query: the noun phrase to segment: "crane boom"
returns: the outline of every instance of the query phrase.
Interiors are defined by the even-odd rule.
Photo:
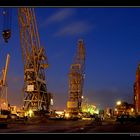
[[[2,71],[2,78],[0,80],[0,109],[8,110],[8,105],[7,94],[7,90],[8,86],[6,80],[8,69],[9,62],[10,58],[10,56],[11,55],[7,54],[6,62],[5,66]]]
[[[28,57],[31,52],[34,56],[36,52],[40,47],[40,41],[38,32],[37,27],[35,16],[34,9],[32,8],[18,8],[18,17],[20,33],[20,39],[23,56],[23,60],[25,61],[29,59]],[[26,64],[26,62],[23,63]]]
[[[3,81],[3,85],[5,85],[6,81],[6,79],[8,68],[10,56],[11,55],[7,54],[6,63],[4,70]]]

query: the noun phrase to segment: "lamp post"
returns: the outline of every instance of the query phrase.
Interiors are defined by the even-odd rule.
[[[116,102],[117,107],[118,106],[122,104],[122,102],[120,100]]]
[[[120,113],[121,110],[119,109],[121,109],[122,101],[118,100],[116,103],[116,108],[115,109],[116,115],[120,115],[121,111]]]

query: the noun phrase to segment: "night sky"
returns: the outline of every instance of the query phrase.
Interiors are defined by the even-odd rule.
[[[68,96],[68,74],[76,52],[78,39],[83,39],[85,43],[86,53],[86,59],[85,63],[86,65],[84,87],[84,91],[83,95],[88,98],[89,103],[95,104],[101,108],[112,107],[114,106],[117,100],[123,100],[133,104],[133,84],[135,80],[136,69],[138,64],[140,61],[140,8],[99,8],[35,8],[36,17],[41,41],[41,46],[45,47],[49,65],[48,69],[46,71],[46,78],[48,91],[53,93],[54,99],[54,109],[65,109]],[[10,53],[10,61],[7,78],[8,86],[8,100],[11,105],[22,105],[23,70],[22,55],[20,43],[17,12],[17,8],[13,8],[12,13],[12,36],[10,39],[8,44],[4,43],[2,36],[0,36],[0,70],[5,66],[6,54]],[[0,33],[3,29],[2,20],[2,16],[0,16]],[[2,8],[0,8],[0,12],[2,15]]]

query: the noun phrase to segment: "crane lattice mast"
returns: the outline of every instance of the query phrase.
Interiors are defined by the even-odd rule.
[[[71,64],[69,75],[69,88],[68,92],[69,96],[68,98],[67,107],[68,111],[74,113],[74,112],[77,113],[81,111],[82,96],[83,92],[83,87],[85,72],[85,49],[84,42],[83,40],[79,40],[78,43],[77,51],[74,61],[75,62]]]
[[[22,54],[24,66],[24,106],[25,110],[27,110],[31,109],[34,111],[42,111],[40,110],[48,111],[50,103],[49,98],[47,92],[47,88],[45,78],[45,70],[48,66],[47,56],[46,56],[44,48],[40,46],[40,40],[37,25],[36,20],[35,13],[33,8],[18,8],[18,20],[20,32],[20,41],[22,50]]]
[[[4,108],[4,109],[8,110],[8,106],[7,93],[7,89],[8,87],[6,78],[7,76],[8,68],[10,59],[10,55],[8,54],[7,53],[6,63],[4,68],[3,68],[1,77],[0,82],[0,109]]]

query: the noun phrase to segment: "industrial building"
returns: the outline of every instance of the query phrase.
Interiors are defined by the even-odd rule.
[[[136,71],[136,79],[134,85],[134,103],[136,114],[140,114],[140,62],[139,64]]]

